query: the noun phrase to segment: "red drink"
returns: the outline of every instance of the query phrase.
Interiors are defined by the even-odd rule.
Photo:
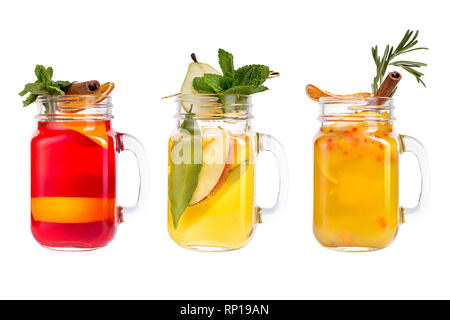
[[[115,149],[115,135],[109,120],[74,120],[65,121],[39,121],[37,129],[31,143],[31,209],[32,233],[36,240],[43,246],[58,249],[71,248],[83,250],[103,247],[111,241],[115,234],[119,221],[117,216],[115,186],[116,186],[115,167],[116,158]]]

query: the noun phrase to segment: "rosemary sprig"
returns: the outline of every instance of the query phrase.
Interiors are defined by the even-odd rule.
[[[400,60],[392,61],[400,55],[419,50],[428,50],[428,48],[422,47],[415,47],[418,42],[417,38],[419,31],[414,32],[408,29],[403,38],[394,50],[394,46],[387,45],[381,58],[378,53],[378,46],[372,47],[372,55],[376,65],[377,72],[372,84],[372,92],[375,93],[378,89],[385,77],[388,66],[393,66],[400,67],[415,77],[418,83],[421,83],[425,88],[426,86],[421,76],[425,75],[416,69],[423,67],[428,65],[424,63],[415,61]],[[392,95],[396,92],[394,91]]]

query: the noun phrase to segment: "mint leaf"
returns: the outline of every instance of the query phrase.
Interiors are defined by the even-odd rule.
[[[37,95],[31,94],[24,100],[26,101],[23,101],[23,107],[25,107],[35,102],[37,98]]]
[[[60,88],[57,84],[55,85],[47,84],[46,90],[48,95],[65,95],[65,91]]]
[[[268,88],[264,86],[261,86],[248,85],[244,86],[236,86],[229,89],[221,93],[224,94],[231,94],[250,95],[256,93],[262,92],[268,90]]]
[[[233,86],[237,86],[250,85],[258,86],[264,83],[265,81],[269,77],[270,71],[268,67],[263,65],[247,65],[236,70],[233,83]]]
[[[51,79],[53,75],[53,69],[50,67],[46,69],[44,66],[40,65],[36,65],[35,70],[35,74],[38,80],[38,82],[45,83],[51,80]]]
[[[194,78],[192,86],[198,93],[205,94],[220,94],[219,98],[219,102],[223,103],[224,107],[224,112],[233,112],[235,108],[229,104],[227,107],[227,102],[224,98],[225,95],[241,95],[245,96],[269,90],[263,84],[268,78],[270,74],[270,70],[269,67],[262,65],[247,65],[235,70],[234,67],[234,59],[232,54],[220,48],[218,52],[219,62],[223,75],[211,74],[205,74],[201,77]],[[246,100],[246,96],[241,99]],[[245,101],[241,102],[245,105]]]
[[[217,93],[221,92],[225,89],[224,86],[224,77],[220,75],[214,74],[205,74],[201,77],[198,77],[194,78],[193,85],[194,89],[200,93]]]
[[[260,86],[257,86],[251,94],[263,92],[270,89],[268,89],[268,88],[262,85],[258,85]]]
[[[47,76],[48,74],[48,78],[50,81],[53,76],[53,69],[52,67],[48,67],[46,70]]]
[[[233,75],[228,74],[223,76],[223,85],[225,91],[233,86],[233,82],[234,80]]]
[[[222,49],[219,49],[218,54],[219,60],[219,64],[223,73],[223,75],[232,75],[234,72],[234,59],[232,54]]]
[[[52,81],[53,73],[53,68],[51,67],[46,68],[41,65],[36,65],[35,70],[35,74],[37,78],[35,82],[26,84],[23,90],[18,94],[23,97],[28,93],[30,94],[23,102],[24,107],[29,105],[36,101],[37,97],[40,95],[64,95],[68,87],[73,84],[73,82],[67,81]]]
[[[204,78],[205,77],[195,77],[193,81],[193,87],[198,93],[205,94],[216,93],[213,88],[210,87],[206,82]]]
[[[204,74],[203,78],[205,83],[211,88],[213,89],[215,93],[218,93],[224,90],[223,84],[224,82],[223,76],[215,74]]]
[[[270,89],[264,86],[253,86],[249,85],[251,86],[239,86],[233,87],[221,93],[226,94],[235,94],[250,95],[255,93],[262,92]]]
[[[67,91],[67,88],[71,86],[74,82],[66,81],[56,81],[56,83],[59,87],[65,91]]]
[[[47,89],[47,85],[44,83],[34,82],[36,83],[30,83],[26,84],[24,90],[20,93],[25,92],[29,92],[33,94],[40,95],[44,95],[48,93]]]

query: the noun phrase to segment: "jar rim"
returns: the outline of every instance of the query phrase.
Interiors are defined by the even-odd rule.
[[[181,94],[177,95],[177,100],[182,99],[194,98],[209,99],[216,98],[220,96],[240,97],[245,98],[250,98],[251,96],[252,95],[236,94],[216,93],[194,93],[190,94]]]
[[[323,97],[319,98],[319,103],[322,104],[344,103],[348,103],[361,102],[361,101],[366,102],[370,105],[376,106],[376,105],[380,106],[384,105],[389,106],[393,106],[395,100],[393,98],[389,97],[362,96],[331,96],[329,97]]]
[[[38,113],[35,119],[49,121],[62,120],[67,121],[76,120],[109,120],[113,118],[112,113],[112,97],[105,95],[62,95],[58,96],[52,95],[42,95],[37,98],[36,102]]]
[[[177,117],[181,118],[189,115],[193,116],[197,119],[208,120],[227,119],[242,120],[251,118],[252,102],[251,95],[231,94],[224,94],[219,93],[215,94],[181,94],[177,96],[176,101],[178,105]]]
[[[61,107],[62,106],[66,109],[83,109],[112,107],[112,97],[108,95],[39,95],[36,100],[37,104],[45,104],[52,103],[57,104]]]
[[[252,108],[252,99],[251,95],[233,94],[225,94],[217,93],[215,94],[181,94],[177,96],[176,101],[177,103],[185,105],[192,104],[199,105],[204,110],[221,108],[226,106],[231,107],[235,109],[246,110]]]
[[[348,122],[359,121],[391,121],[395,120],[394,115],[395,106],[394,105],[394,99],[390,98],[369,96],[334,96],[330,97],[323,97],[319,99],[320,113],[319,120],[325,122],[333,122],[344,121]]]

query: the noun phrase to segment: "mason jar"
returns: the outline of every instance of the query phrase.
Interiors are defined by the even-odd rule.
[[[182,95],[177,98],[178,111],[176,115],[177,125],[169,140],[168,219],[168,232],[176,243],[185,248],[208,251],[223,251],[241,248],[250,241],[258,224],[281,212],[287,196],[287,164],[282,146],[276,139],[269,135],[253,132],[251,127],[252,113],[251,97],[240,95]],[[270,208],[261,208],[255,202],[255,162],[259,152],[270,151],[277,160],[280,179],[276,204]]]
[[[112,127],[112,98],[108,96],[85,95],[87,96],[42,96],[38,98],[37,128],[34,133],[31,142],[31,231],[37,242],[47,248],[66,251],[80,251],[97,249],[106,245],[112,240],[121,221],[142,209],[147,198],[148,182],[148,169],[144,150],[138,140],[128,134],[116,133]],[[118,153],[128,150],[135,154],[138,162],[140,178],[140,189],[136,204],[131,207],[118,206],[116,190],[117,160]]]
[[[394,100],[390,98],[358,97],[328,97],[319,99],[321,127],[314,140],[314,233],[317,240],[325,247],[345,251],[369,251],[385,248],[393,241],[397,234],[399,225],[403,223],[407,214],[422,211],[428,201],[429,187],[429,174],[427,156],[424,148],[419,141],[409,136],[396,134],[393,129],[394,119]],[[422,175],[420,196],[417,205],[412,208],[406,208],[399,205],[399,155],[409,151],[417,157]]]

